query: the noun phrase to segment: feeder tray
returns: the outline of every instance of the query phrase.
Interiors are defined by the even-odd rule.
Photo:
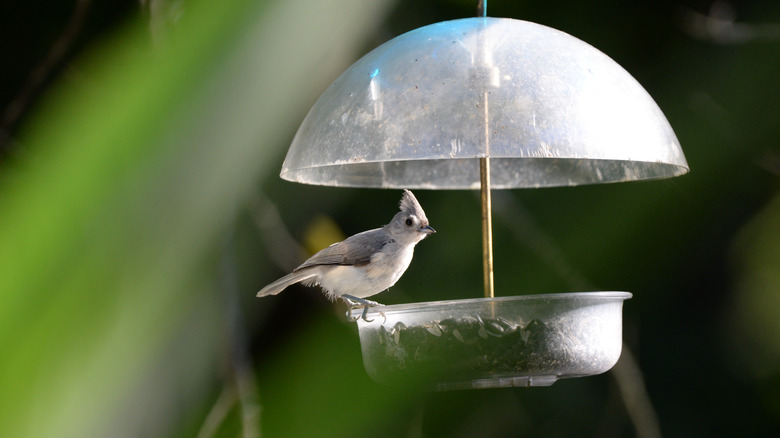
[[[357,318],[364,365],[371,378],[380,383],[393,384],[408,379],[421,378],[439,390],[506,387],[549,386],[559,379],[595,375],[605,372],[615,364],[620,356],[622,343],[622,303],[632,295],[625,292],[591,292],[536,295],[403,304],[373,308],[361,320],[362,308],[352,310],[352,317]]]

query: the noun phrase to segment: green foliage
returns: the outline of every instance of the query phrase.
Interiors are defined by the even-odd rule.
[[[222,2],[188,2],[186,17],[157,52],[146,47],[143,22],[134,23],[79,62],[90,81],[80,86],[61,86],[26,130],[23,141],[30,151],[5,170],[0,206],[0,358],[0,436],[120,436],[133,430],[107,432],[136,416],[121,409],[135,404],[136,390],[173,342],[202,346],[214,364],[222,311],[213,292],[213,260],[208,260],[234,220],[236,212],[268,169],[269,160],[284,135],[276,128],[299,116],[311,94],[318,92],[324,80],[309,77],[322,64],[314,54],[329,51],[336,61],[352,51],[350,41],[366,27],[381,5],[350,6],[349,1],[302,7],[300,1],[270,8],[256,2],[238,0]],[[178,385],[203,388],[206,381],[200,355],[173,357],[163,367],[178,371],[182,380],[160,387],[156,398],[174,400]],[[356,15],[367,19],[329,31],[336,15],[342,18]],[[277,18],[296,13],[301,20],[292,25]],[[331,39],[312,42],[310,38],[326,29]],[[195,332],[181,334],[195,318]],[[134,425],[135,429],[155,428],[150,425]],[[198,315],[212,305],[205,319]],[[323,47],[338,41],[338,49]],[[296,32],[304,38],[285,37]],[[212,333],[203,339],[194,335]]]

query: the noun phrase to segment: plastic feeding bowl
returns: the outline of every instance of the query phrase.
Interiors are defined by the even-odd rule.
[[[377,382],[389,384],[420,377],[440,389],[456,389],[529,386],[547,386],[562,378],[588,376],[606,372],[616,363],[621,353],[622,337],[622,302],[632,296],[626,292],[590,292],[536,295],[420,303],[386,306],[370,309],[365,319],[360,319],[363,309],[352,309],[352,317],[357,318],[364,365],[369,375]]]

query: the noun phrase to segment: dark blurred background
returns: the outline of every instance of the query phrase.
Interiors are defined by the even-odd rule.
[[[246,172],[208,242],[191,251],[202,255],[180,282],[200,291],[201,304],[166,323],[166,341],[146,352],[126,385],[107,398],[130,413],[126,418],[110,409],[94,426],[88,418],[79,427],[98,436],[110,430],[118,436],[260,436],[407,436],[411,437],[598,436],[772,436],[780,433],[780,58],[780,2],[677,1],[489,2],[488,15],[536,22],[569,33],[603,51],[632,74],[658,103],[676,132],[692,171],[670,180],[564,188],[497,192],[494,196],[494,239],[497,296],[596,290],[625,290],[635,294],[624,306],[624,356],[613,371],[600,376],[560,381],[548,388],[484,390],[425,393],[412,388],[386,388],[371,381],[363,371],[356,329],[344,320],[343,305],[329,303],[316,289],[295,287],[276,297],[256,299],[255,292],[324,246],[356,232],[383,225],[394,215],[400,191],[303,186],[277,177],[288,146],[308,108],[335,77],[363,54],[399,34],[431,23],[475,15],[475,0],[398,1],[354,17],[336,9],[332,16],[366,21],[343,56],[321,68],[313,61],[312,80],[268,137],[257,133],[246,142],[264,150],[252,167],[266,170]],[[49,129],[44,115],[58,110],[45,102],[70,87],[90,95],[94,62],[111,58],[111,47],[176,55],[158,48],[177,38],[193,7],[188,1],[35,1],[2,5],[3,70],[0,74],[1,145],[5,191],[12,191],[28,163],[61,152],[57,141],[36,141],[36,131]],[[416,192],[437,234],[418,245],[412,266],[391,291],[375,297],[384,304],[479,297],[482,293],[479,198],[469,191]],[[234,2],[252,13],[232,27],[261,28],[272,18],[280,30],[302,18],[278,2]],[[241,52],[257,56],[258,65],[296,63],[296,53]],[[28,323],[46,332],[49,322],[30,304],[32,319],[3,327],[25,332]],[[339,43],[281,31],[277,38],[324,46]],[[267,108],[274,83],[255,83],[258,107]],[[190,295],[181,293],[160,307],[172,311]],[[200,197],[184,182],[172,196]],[[39,391],[33,373],[17,391]],[[226,117],[245,107],[232,108],[229,93],[222,103]],[[115,42],[124,31],[140,35],[130,43]],[[152,222],[157,210],[150,208],[137,213]],[[324,30],[342,26],[339,21],[323,22]],[[172,117],[158,131],[180,123]],[[182,361],[190,364],[185,378],[180,372]],[[31,401],[25,415],[41,407]],[[162,170],[176,186],[176,174]],[[137,357],[130,343],[126,355]],[[3,382],[15,381],[9,370]]]

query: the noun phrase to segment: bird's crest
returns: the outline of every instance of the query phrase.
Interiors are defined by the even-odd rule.
[[[427,218],[421,206],[411,191],[405,188],[402,198],[400,202],[400,210],[404,213],[417,216],[422,223],[428,223]]]

